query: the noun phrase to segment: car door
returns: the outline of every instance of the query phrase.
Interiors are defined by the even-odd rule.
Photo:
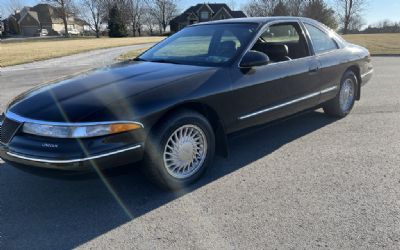
[[[317,60],[319,61],[320,67],[318,74],[318,78],[320,82],[320,86],[321,96],[320,102],[323,102],[334,97],[339,90],[340,83],[342,75],[345,69],[343,67],[344,63],[343,58],[347,58],[344,50],[341,50],[338,42],[336,42],[332,34],[326,29],[317,24],[307,22],[303,22],[309,38],[312,45],[313,52]]]
[[[310,53],[307,40],[301,27],[298,22],[289,21],[291,22],[275,22],[265,27],[259,38],[252,48],[252,50],[257,50],[266,54],[274,60],[267,65],[245,69],[238,67],[232,69],[231,79],[232,77],[231,107],[237,115],[236,120],[232,122],[234,130],[256,125],[275,120],[311,107],[316,104],[319,99],[319,89],[318,78],[319,62]],[[288,59],[283,54],[281,59],[276,57],[275,52],[269,50],[275,46],[281,49],[281,45],[289,46]],[[261,49],[264,45],[265,49]]]

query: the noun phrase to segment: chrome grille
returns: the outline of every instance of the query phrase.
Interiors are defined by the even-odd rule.
[[[21,125],[21,123],[17,122],[7,118],[6,117],[0,126],[0,142],[4,143],[6,144],[10,142],[13,137],[20,127]]]

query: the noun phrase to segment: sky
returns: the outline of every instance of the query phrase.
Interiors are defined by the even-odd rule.
[[[369,4],[363,14],[366,24],[373,24],[379,21],[386,19],[393,21],[400,22],[400,0],[368,0]],[[234,2],[236,6],[234,7],[239,10],[248,0],[187,0],[179,0],[179,7],[180,11],[183,11],[192,5],[200,3],[208,2],[215,3],[215,2],[222,3],[230,3]],[[20,0],[26,3],[26,5],[33,5],[39,1],[37,0]],[[3,5],[9,0],[0,0],[0,4]],[[328,2],[332,2],[334,0],[328,0]]]
[[[368,0],[368,6],[363,14],[366,24],[373,24],[377,22],[381,21],[385,19],[388,19],[392,21],[400,22],[400,0]],[[239,9],[249,1],[247,0],[234,0],[236,1],[228,0],[211,0],[208,2],[215,3],[213,2],[224,3],[228,3],[235,2],[235,8]],[[180,9],[184,10],[192,5],[199,3],[203,3],[208,1],[194,0],[180,0]],[[329,0],[327,2],[331,4],[335,1]]]

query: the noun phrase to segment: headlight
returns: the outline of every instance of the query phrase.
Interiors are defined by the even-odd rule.
[[[60,138],[84,138],[101,136],[119,133],[125,132],[142,128],[143,126],[139,123],[121,123],[105,124],[95,125],[79,126],[49,125],[30,123],[24,123],[23,128],[23,132],[25,133],[42,136]]]

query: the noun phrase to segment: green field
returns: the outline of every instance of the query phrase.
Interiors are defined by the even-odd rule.
[[[25,63],[63,56],[74,54],[97,49],[147,43],[158,42],[165,38],[163,37],[140,37],[136,38],[99,38],[101,39],[89,38],[58,39],[21,41],[15,42],[6,42],[2,41],[0,47],[0,66],[2,67]],[[355,35],[344,35],[343,37],[348,41],[365,47],[369,49],[372,55],[400,55],[400,34],[357,34]],[[198,42],[188,41],[182,41],[182,44],[187,46],[176,47],[176,52],[182,52],[182,54],[186,54],[190,51],[197,53],[201,50],[207,51],[207,48]],[[123,60],[133,58],[144,51],[142,50],[130,52],[121,56],[120,59]],[[191,42],[190,47],[186,44]]]
[[[353,34],[351,35],[344,35],[343,38],[349,42],[365,47],[370,50],[371,55],[400,55],[400,34]],[[176,46],[176,50],[177,54],[181,53],[187,55],[191,53],[198,53],[199,50],[206,52],[208,48],[203,46],[197,42],[193,42],[190,46],[184,45],[189,41],[185,41],[185,43],[181,43],[182,46]],[[145,50],[138,51],[132,51],[125,54],[121,56],[121,60],[128,59],[132,59]]]
[[[48,59],[58,57],[99,49],[140,44],[158,42],[165,38],[163,37],[129,37],[125,38],[85,38],[59,39],[34,40],[10,42],[1,42],[0,53],[0,66],[2,67]]]
[[[373,55],[400,55],[400,34],[396,33],[392,34],[365,34],[345,35],[342,37],[346,40],[352,43],[360,45],[369,49],[370,53]]]
[[[138,56],[150,48],[144,48],[146,49],[142,49],[130,51],[124,54],[120,55],[117,59],[121,61],[125,61],[134,59]]]

